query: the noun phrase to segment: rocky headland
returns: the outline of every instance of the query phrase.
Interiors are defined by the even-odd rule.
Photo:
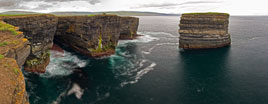
[[[46,68],[50,61],[50,54],[49,50],[53,47],[53,41],[65,44],[72,48],[74,50],[80,52],[80,53],[94,58],[111,55],[115,53],[115,48],[120,38],[125,39],[133,39],[137,34],[138,25],[139,19],[134,17],[122,17],[114,15],[73,16],[58,16],[47,14],[33,14],[29,15],[10,15],[0,16],[0,85],[0,101],[6,104],[28,104],[27,95],[25,88],[25,81],[21,69],[23,67],[25,71],[40,73],[44,73]]]
[[[30,54],[27,58],[26,64],[24,65],[24,69],[30,72],[35,72],[44,73],[45,69],[49,62],[49,50],[53,45],[53,41],[56,30],[57,22],[58,24],[58,19],[56,16],[52,15],[24,15],[20,16],[5,16],[1,18],[3,21],[14,26],[16,26],[20,28],[18,29],[24,33],[24,37],[28,39],[30,43],[29,42],[30,50]]]
[[[87,55],[91,57],[97,57],[108,56],[115,53],[115,48],[119,39],[120,33],[120,23],[121,17],[114,15],[95,15],[93,16],[69,16],[59,17],[59,20],[57,28],[58,28],[55,37],[56,40],[62,43],[66,44],[75,50],[85,55]]]
[[[228,34],[229,14],[223,13],[184,13],[186,14],[182,14],[179,26],[180,27],[179,32],[180,35],[179,40],[179,47],[185,49],[202,49],[217,48],[227,46],[231,44],[231,38],[229,32]]]

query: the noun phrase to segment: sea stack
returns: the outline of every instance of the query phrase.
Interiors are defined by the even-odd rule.
[[[210,13],[188,13],[182,14],[179,27],[180,27],[179,32],[180,35],[179,40],[179,47],[185,49],[202,49],[217,48],[221,47],[228,46],[231,44],[231,38],[229,32],[228,34],[229,14],[225,13],[212,13],[208,12]]]

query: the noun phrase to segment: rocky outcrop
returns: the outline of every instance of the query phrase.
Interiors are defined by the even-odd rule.
[[[27,57],[29,56],[30,52],[30,48],[28,39],[24,38],[24,36],[22,32],[16,31],[18,28],[0,21],[0,29],[9,28],[9,30],[5,30],[1,30],[0,33],[0,55],[3,55],[1,56],[12,58],[16,60],[18,64],[18,66],[22,66],[25,62]],[[13,27],[13,34],[10,30],[11,29],[12,29]]]
[[[28,56],[27,61],[25,65],[25,70],[32,72],[45,72],[46,65],[48,64],[49,60],[49,50],[53,45],[53,43],[54,35],[56,31],[56,27],[58,22],[58,18],[56,16],[50,15],[26,15],[22,16],[9,16],[1,17],[2,20],[12,25],[19,27],[20,31],[24,32],[25,38],[26,38],[30,41],[31,53],[29,57]]]
[[[29,104],[25,87],[25,82],[23,74],[19,68],[17,64],[15,59],[9,58],[0,58],[0,94],[0,98],[1,104]]]
[[[229,14],[223,13],[188,13],[182,15],[181,18],[179,28],[180,26],[179,33],[180,34],[179,41],[179,47],[185,49],[200,49],[217,48],[226,46],[230,45],[231,41],[231,38],[229,32],[228,34]]]
[[[17,31],[18,28],[0,21],[0,100],[1,104],[29,104],[28,100],[27,95],[25,88],[25,82],[24,77],[21,70],[20,70],[19,66],[23,65],[26,59],[30,53],[30,46],[28,45],[29,41],[23,36],[22,32]]]
[[[73,16],[59,17],[59,20],[57,30],[55,37],[56,40],[60,42],[68,45],[81,53],[92,57],[96,57],[107,56],[115,53],[115,48],[119,39],[120,33],[120,17],[115,15],[96,15],[94,16]]]
[[[138,28],[139,24],[139,18],[133,17],[121,17],[120,30],[120,35],[119,39],[123,40],[128,39],[134,39],[138,36],[137,33]]]

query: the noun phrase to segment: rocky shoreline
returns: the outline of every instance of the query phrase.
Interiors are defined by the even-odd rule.
[[[0,101],[2,101],[6,104],[25,104],[29,103],[27,99],[27,94],[25,90],[25,83],[24,78],[22,72],[20,68],[24,67],[24,71],[25,70],[29,72],[42,73],[46,72],[46,67],[50,61],[50,54],[49,50],[53,47],[54,38],[59,42],[67,45],[72,48],[72,49],[90,57],[95,58],[111,55],[115,53],[115,49],[119,40],[120,35],[124,35],[124,37],[129,37],[129,39],[133,39],[137,34],[138,25],[139,19],[134,17],[122,17],[114,15],[105,15],[83,16],[64,16],[64,17],[47,14],[41,14],[39,15],[29,15],[7,16],[1,16],[0,19],[0,73],[1,84],[0,89],[3,93],[0,94]],[[11,90],[2,91],[3,90],[7,89],[7,88]]]

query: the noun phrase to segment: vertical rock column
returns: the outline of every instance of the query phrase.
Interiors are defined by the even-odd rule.
[[[19,30],[23,32],[25,36],[30,42],[31,52],[24,66],[26,66],[24,68],[26,71],[44,73],[47,65],[49,64],[50,58],[49,60],[50,55],[49,50],[52,47],[53,43],[54,35],[56,31],[58,20],[59,19],[55,16],[51,15],[27,15],[23,16],[12,16],[2,17],[2,20],[12,25],[19,27]]]
[[[223,13],[188,13],[186,14],[182,14],[179,27],[180,27],[179,32],[180,36],[179,39],[179,47],[185,49],[200,49],[217,48],[227,46],[231,44],[231,38],[229,32],[228,34],[229,14]]]

